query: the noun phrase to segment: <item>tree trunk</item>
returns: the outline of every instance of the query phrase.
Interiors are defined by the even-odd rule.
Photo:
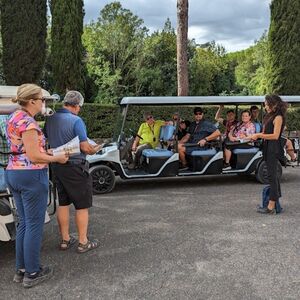
[[[188,0],[177,0],[177,72],[178,92],[178,96],[187,96],[189,91],[188,72],[187,46],[188,44]]]

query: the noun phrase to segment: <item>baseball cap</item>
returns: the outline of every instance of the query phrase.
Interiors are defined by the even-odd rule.
[[[203,113],[203,109],[200,107],[195,107],[194,110],[194,114],[201,113]]]
[[[63,103],[68,104],[74,106],[76,105],[83,106],[84,100],[84,99],[81,93],[77,91],[68,91],[64,98]]]

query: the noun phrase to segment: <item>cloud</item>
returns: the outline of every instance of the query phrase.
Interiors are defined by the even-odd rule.
[[[189,37],[194,38],[197,43],[204,43],[214,40],[218,43],[222,44],[227,50],[231,51],[243,49],[249,47],[256,40],[260,38],[264,31],[268,29],[270,16],[269,7],[270,0],[189,0]],[[120,0],[122,6],[130,10],[144,20],[145,26],[152,30],[162,29],[167,17],[171,20],[173,27],[176,27],[176,0]],[[98,1],[100,0],[85,0],[84,2],[86,11],[85,22],[97,19],[102,8],[107,4],[113,2],[108,0]]]

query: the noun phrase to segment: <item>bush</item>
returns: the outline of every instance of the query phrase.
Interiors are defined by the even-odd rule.
[[[121,111],[119,106],[111,105],[105,105],[85,103],[80,112],[80,115],[84,121],[87,127],[88,136],[91,138],[116,138],[119,134],[121,129],[122,121]],[[174,112],[180,112],[181,117],[185,120],[194,121],[193,110],[195,106],[177,106],[176,108],[173,106],[130,106],[128,112],[124,130],[126,135],[129,135],[129,128],[136,132],[143,121],[143,113],[146,111],[150,111],[157,120],[170,120]],[[300,130],[300,108],[290,108],[287,117],[287,126],[288,130]],[[215,123],[214,117],[218,107],[207,106],[209,107],[203,107],[205,114],[205,118]],[[239,110],[239,114],[243,109],[248,108],[248,106]],[[59,109],[60,105],[56,105],[55,109]],[[225,108],[223,115],[224,118],[226,109]]]

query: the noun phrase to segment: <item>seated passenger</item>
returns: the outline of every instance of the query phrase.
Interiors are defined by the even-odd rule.
[[[224,105],[220,105],[218,110],[217,111],[215,116],[215,120],[219,123],[221,123],[226,129],[224,135],[224,140],[229,137],[228,136],[229,132],[236,126],[238,122],[236,119],[236,115],[234,111],[234,110],[231,109],[226,111],[226,119],[224,119],[220,117],[223,109],[224,107]]]
[[[187,120],[182,120],[184,119],[180,118],[180,114],[177,112],[175,112],[172,117],[172,120],[169,121],[168,124],[176,127],[178,126],[177,131],[177,136],[179,143],[183,136],[185,136],[188,130],[189,125],[190,127],[190,122]],[[171,141],[168,145],[168,148],[171,148],[173,143]]]
[[[251,145],[247,145],[247,144],[240,145],[236,143],[231,143],[234,142],[239,142],[243,143],[251,140],[251,136],[255,133],[255,126],[251,119],[250,111],[246,110],[242,111],[241,116],[242,121],[237,124],[235,128],[232,129],[228,135],[228,138],[229,142],[225,143],[225,148],[224,152],[225,156],[225,161],[223,170],[227,170],[231,169],[230,162],[231,157],[232,153],[232,150],[236,148],[247,148],[252,147]]]
[[[152,149],[156,148],[159,144],[160,127],[167,122],[160,120],[155,120],[153,116],[150,112],[144,112],[144,118],[145,122],[140,125],[137,135],[135,138],[131,149],[135,154],[133,163],[129,164],[128,169],[134,169],[140,165],[141,156],[144,149]]]
[[[186,120],[181,120],[179,124],[177,135],[179,143],[183,137],[188,133],[188,130],[190,125],[190,121]]]
[[[292,141],[284,134],[282,134],[281,137],[283,140],[284,146],[287,153],[290,158],[291,159],[287,161],[287,165],[294,166],[292,165],[297,165],[297,156],[294,150],[294,147]],[[285,131],[287,131],[287,127],[285,125],[284,130]]]
[[[187,134],[183,137],[178,145],[179,156],[181,163],[181,169],[187,169],[187,163],[185,155],[190,153],[196,149],[199,150],[199,146],[203,148],[207,142],[214,140],[222,134],[220,132],[213,123],[204,119],[204,115],[203,111],[201,107],[196,107],[194,110],[195,121],[191,123]],[[190,147],[185,147],[186,142],[192,143],[200,145],[198,146]]]
[[[256,133],[261,132],[262,130],[262,124],[260,120],[259,119],[259,112],[260,114],[259,108],[255,105],[254,105],[250,107],[251,120],[254,124],[256,129]]]
[[[171,120],[167,123],[170,125],[176,126],[181,120],[179,112],[174,112],[172,116],[172,120]]]
[[[287,164],[292,166],[297,164],[297,156],[294,150],[293,144],[291,140],[287,138],[283,138],[285,139],[285,147],[286,151],[290,158],[291,159],[287,161]]]

